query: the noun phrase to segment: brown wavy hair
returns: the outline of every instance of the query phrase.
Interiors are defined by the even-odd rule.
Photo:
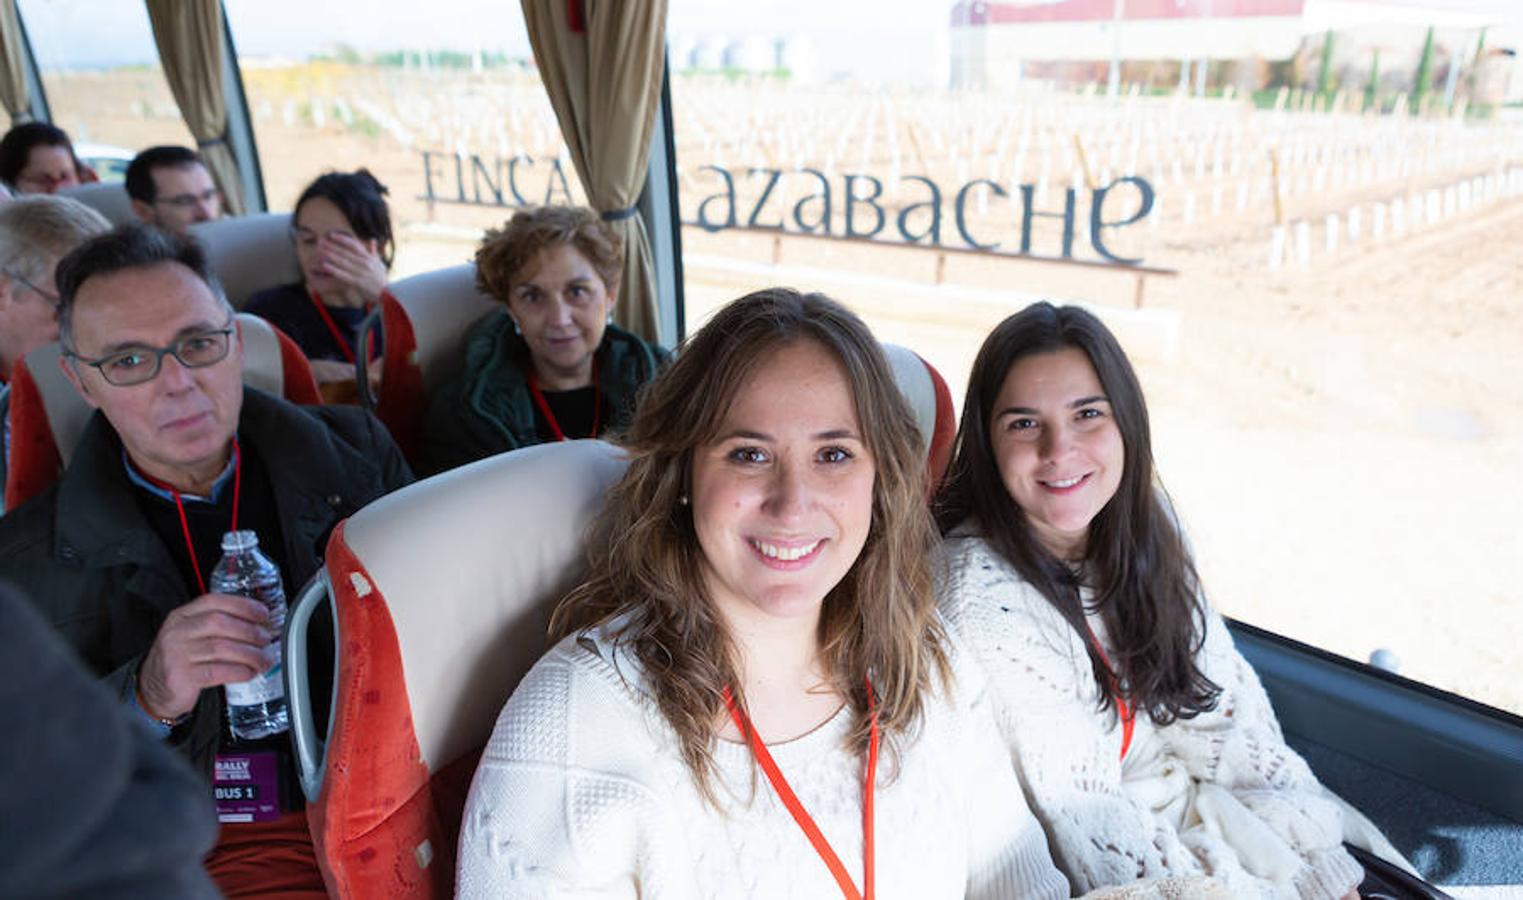
[[[584,207],[540,206],[519,210],[500,228],[488,229],[476,253],[476,282],[479,290],[505,303],[521,269],[541,250],[551,246],[571,245],[585,257],[610,291],[616,289],[619,284],[623,261],[621,240],[617,233],[592,210]]]
[[[1221,689],[1206,676],[1195,659],[1205,637],[1205,614],[1197,573],[1154,471],[1148,415],[1141,386],[1119,342],[1098,318],[1081,308],[1038,302],[999,323],[980,348],[970,376],[953,462],[936,505],[937,519],[946,531],[968,522],[1018,573],[1042,594],[1080,636],[1088,652],[1102,708],[1114,703],[1110,669],[1089,637],[1080,590],[1087,583],[1114,647],[1111,659],[1124,696],[1161,726],[1214,708]],[[1025,357],[1072,348],[1082,351],[1093,366],[1109,403],[1124,446],[1123,472],[1115,494],[1091,522],[1079,576],[1041,544],[1005,486],[993,450],[990,428],[998,395],[1012,366]]]
[[[951,679],[935,609],[932,568],[939,541],[924,498],[925,452],[915,422],[876,340],[860,319],[827,296],[776,288],[754,292],[728,304],[685,344],[673,364],[647,386],[631,426],[620,441],[631,457],[627,472],[610,493],[591,543],[591,577],[559,603],[550,623],[555,640],[628,614],[617,635],[640,660],[659,710],[677,733],[683,758],[703,796],[714,803],[712,746],[725,718],[723,691],[728,684],[744,709],[735,641],[705,593],[704,562],[689,506],[679,502],[689,488],[694,451],[717,439],[733,400],[757,367],[779,350],[804,340],[816,341],[834,356],[845,372],[866,447],[875,465],[871,525],[863,550],[847,574],[824,598],[819,625],[820,656],[829,682],[856,710],[850,743],[864,749],[870,736],[866,684],[870,677],[884,750],[893,755],[918,723],[929,691]]]

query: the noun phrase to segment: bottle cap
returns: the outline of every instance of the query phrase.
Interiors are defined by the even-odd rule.
[[[249,530],[239,530],[226,532],[221,541],[221,548],[224,554],[247,552],[258,548],[258,537],[255,531]]]

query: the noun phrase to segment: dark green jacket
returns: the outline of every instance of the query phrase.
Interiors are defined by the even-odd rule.
[[[169,612],[195,598],[168,550],[144,518],[122,464],[120,440],[104,417],[95,413],[68,468],[56,484],[0,519],[0,578],[19,587],[92,670],[124,701],[131,696],[137,669]],[[287,568],[294,582],[285,586],[290,599],[320,567],[327,538],[335,525],[367,503],[412,481],[411,472],[385,428],[368,412],[349,406],[300,407],[246,386],[238,431],[240,439],[256,447],[267,468],[282,529]],[[221,732],[223,690],[206,689],[188,721],[174,729],[169,740],[208,776]]]
[[[425,417],[419,470],[425,474],[436,473],[503,452],[539,443],[532,400],[526,376],[530,362],[529,346],[514,329],[506,311],[496,311],[472,329],[466,339],[463,370],[432,397]],[[632,420],[637,392],[669,358],[668,352],[610,324],[596,353],[599,395],[611,414],[604,420],[603,433],[620,430]]]

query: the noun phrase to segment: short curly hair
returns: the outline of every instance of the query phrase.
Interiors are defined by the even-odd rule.
[[[521,269],[541,250],[551,246],[571,245],[583,255],[611,291],[619,282],[623,259],[621,238],[594,211],[585,207],[539,206],[520,210],[501,228],[488,229],[475,255],[477,289],[505,303],[508,299],[510,290]]]

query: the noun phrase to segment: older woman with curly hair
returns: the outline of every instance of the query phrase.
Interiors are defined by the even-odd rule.
[[[478,289],[502,302],[505,309],[484,319],[465,339],[463,371],[432,398],[425,419],[422,470],[436,472],[515,448],[549,441],[593,437],[623,428],[633,415],[635,394],[667,359],[667,352],[612,324],[623,251],[618,236],[587,208],[547,206],[518,211],[503,228],[488,231],[476,255]]]
[[[981,678],[947,640],[934,611],[933,560],[938,539],[923,499],[924,455],[915,424],[876,342],[859,319],[825,297],[769,289],[734,301],[704,326],[648,391],[624,439],[631,461],[602,515],[589,579],[562,601],[551,622],[559,643],[530,671],[504,708],[474,780],[462,825],[458,895],[588,897],[1067,897],[1067,888],[1025,803],[987,706]]]

